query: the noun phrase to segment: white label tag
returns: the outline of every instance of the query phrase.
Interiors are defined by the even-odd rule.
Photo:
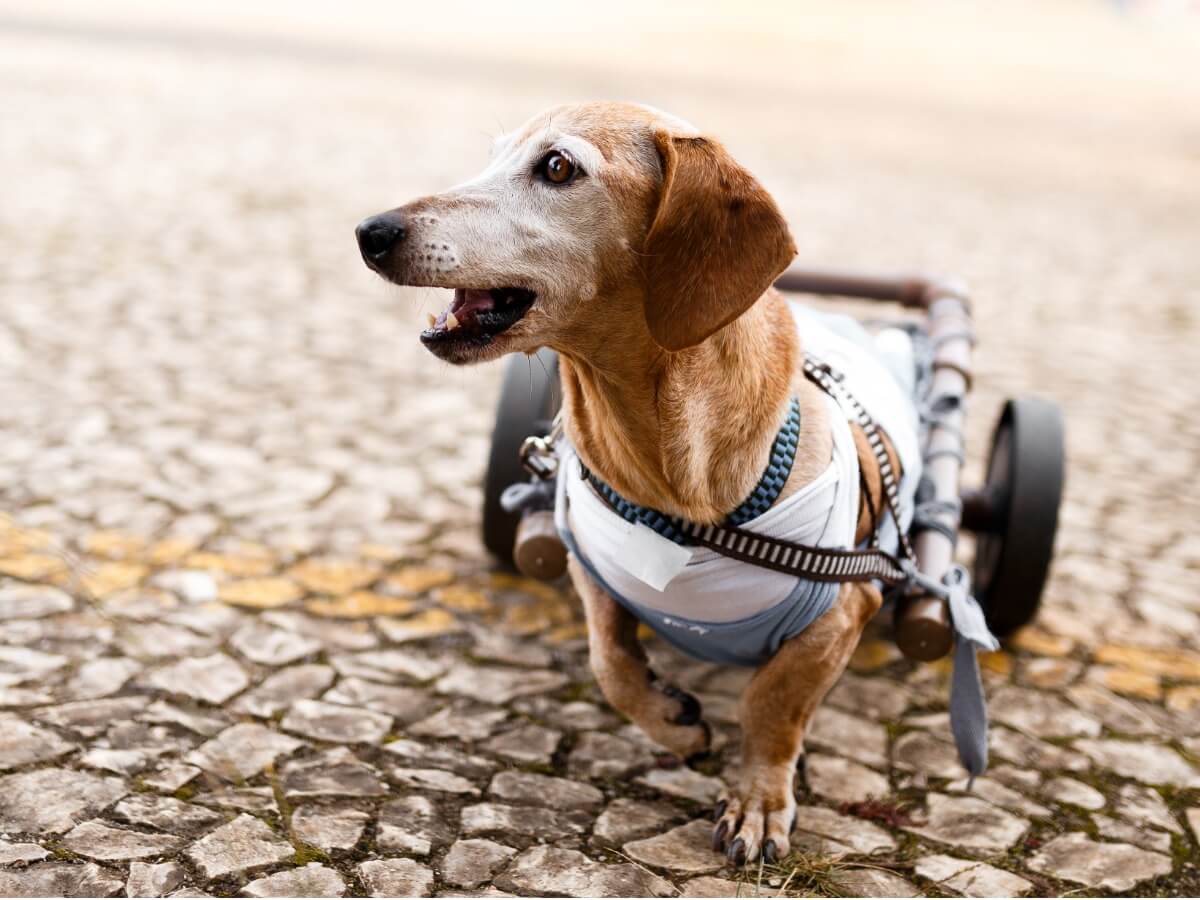
[[[692,558],[692,549],[675,543],[642,524],[637,522],[630,530],[615,559],[626,571],[647,585],[661,592],[679,574]]]

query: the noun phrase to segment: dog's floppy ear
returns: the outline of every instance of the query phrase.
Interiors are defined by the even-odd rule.
[[[664,172],[657,210],[645,242],[643,265],[646,278],[645,316],[652,337],[664,349],[674,352],[699,343],[746,311],[764,292],[797,252],[785,221],[768,192],[716,142],[700,136],[676,136],[660,129],[654,136]]]

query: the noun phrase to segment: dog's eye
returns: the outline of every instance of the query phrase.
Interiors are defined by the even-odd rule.
[[[543,180],[555,185],[562,185],[570,182],[577,176],[579,170],[575,162],[564,152],[555,150],[548,153],[538,164],[536,172]]]

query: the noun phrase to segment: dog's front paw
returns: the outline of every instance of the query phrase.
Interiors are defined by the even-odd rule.
[[[669,683],[661,682],[651,673],[651,686],[658,695],[662,725],[656,728],[646,727],[649,735],[685,762],[691,762],[703,757],[708,753],[711,743],[711,728],[703,719],[700,701],[693,695]]]
[[[739,866],[755,860],[761,855],[765,862],[770,863],[787,855],[790,851],[789,836],[796,817],[796,803],[793,792],[793,770],[790,766],[764,767],[743,775],[739,788],[725,793],[717,804],[712,844],[714,850],[726,853],[731,862]]]

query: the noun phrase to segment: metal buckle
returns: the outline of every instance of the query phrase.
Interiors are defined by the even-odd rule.
[[[551,441],[544,437],[536,436],[529,436],[523,441],[519,451],[520,461],[524,468],[536,477],[542,480],[549,480],[555,478],[558,467],[558,460]]]

